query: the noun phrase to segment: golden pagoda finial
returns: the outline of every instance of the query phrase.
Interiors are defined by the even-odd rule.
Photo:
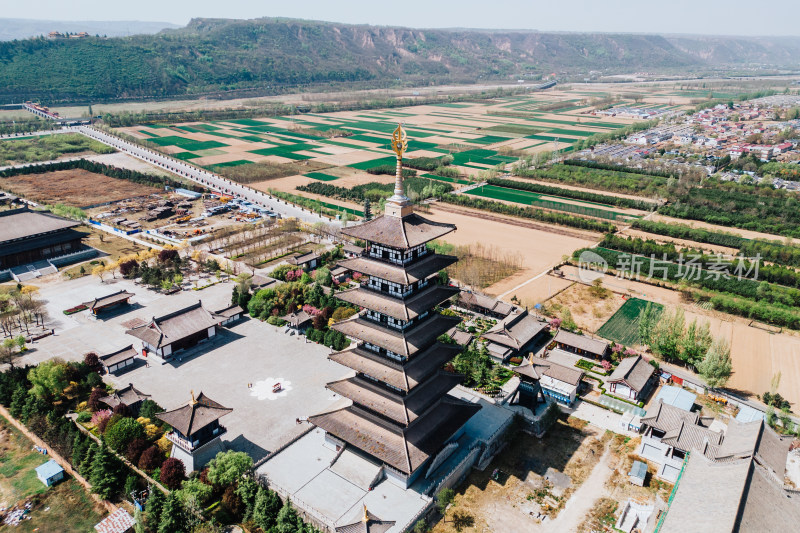
[[[190,391],[191,397],[191,405],[193,405],[197,404],[197,401],[194,394],[193,390]]]
[[[397,216],[402,217],[411,212],[411,204],[408,198],[404,194],[403,190],[402,175],[402,160],[404,152],[408,149],[408,142],[407,135],[400,122],[392,134],[391,146],[396,155],[396,178],[393,196],[388,199],[386,206],[386,214],[392,216]]]
[[[366,504],[363,504],[363,508],[364,512],[362,520],[364,522],[368,522],[369,520],[368,512]]]

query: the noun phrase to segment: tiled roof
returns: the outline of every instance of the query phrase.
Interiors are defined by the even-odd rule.
[[[709,450],[706,454],[718,461],[745,458],[755,456],[758,463],[775,473],[781,480],[785,473],[787,458],[791,443],[791,439],[784,439],[767,425],[763,419],[746,423],[740,423],[734,419],[729,422],[722,444]]]
[[[358,306],[376,311],[400,320],[407,321],[432,308],[458,293],[459,288],[434,284],[404,300],[384,293],[362,287],[347,290],[336,293],[336,298]]]
[[[460,346],[437,343],[429,348],[415,355],[404,365],[399,362],[382,356],[362,347],[358,347],[335,353],[329,356],[331,360],[359,372],[367,374],[383,382],[406,391],[415,387],[462,350]]]
[[[311,321],[313,317],[304,311],[300,310],[302,311],[290,313],[280,318],[286,321],[289,325],[296,328],[301,327],[305,324]]]
[[[213,314],[226,318],[230,318],[238,314],[241,314],[245,311],[238,305],[233,305],[226,308],[218,310]]]
[[[121,349],[111,353],[99,356],[99,359],[104,366],[110,366],[135,357],[138,352],[134,349],[132,344]]]
[[[358,376],[328,383],[327,387],[332,391],[350,399],[355,403],[389,418],[402,425],[409,425],[419,418],[432,405],[440,398],[463,380],[463,376],[443,371],[439,371],[436,375],[431,377],[404,396]]]
[[[0,243],[26,238],[79,226],[78,222],[59,217],[48,212],[31,211],[26,207],[19,209],[0,211]]]
[[[365,516],[359,521],[334,528],[336,533],[385,533],[395,525],[395,521],[385,521],[381,520],[370,512],[365,509]]]
[[[404,285],[408,285],[428,277],[451,265],[458,260],[455,256],[428,253],[427,256],[406,267],[365,257],[358,257],[340,260],[338,264],[346,269]]]
[[[623,359],[607,380],[607,383],[623,381],[632,389],[638,392],[642,391],[655,371],[655,368],[646,361],[639,355]]]
[[[319,258],[320,256],[314,252],[308,252],[304,254],[298,254],[288,258],[287,262],[293,265],[302,265],[312,261]]]
[[[404,332],[381,326],[360,316],[332,324],[332,328],[348,336],[362,340],[404,356],[410,356],[430,346],[438,336],[444,333],[461,321],[460,317],[451,317],[435,314]]]
[[[94,526],[95,530],[99,533],[125,533],[132,529],[135,525],[135,520],[125,509],[120,507],[99,523]]]
[[[455,230],[455,225],[431,221],[413,213],[402,218],[391,216],[381,216],[361,224],[341,229],[342,234],[358,239],[379,244],[398,249],[408,249],[441,237]]]
[[[463,347],[467,346],[473,341],[474,337],[472,334],[466,331],[460,330],[454,327],[450,329],[447,333],[457,344]]]
[[[555,342],[564,344],[572,347],[581,349],[589,353],[599,355],[603,355],[608,347],[608,343],[602,340],[594,339],[582,335],[578,335],[562,329],[559,330],[554,339]]]
[[[126,331],[126,333],[138,338],[157,348],[168,345],[218,324],[224,319],[206,310],[202,305],[202,301],[198,301],[197,303],[161,317],[153,317],[147,324]]]
[[[442,445],[470,418],[480,409],[480,405],[472,404],[456,398],[446,396],[424,416],[410,427],[404,430],[361,409],[354,405],[334,411],[309,417],[310,422],[337,437],[386,463],[390,466],[406,474],[410,474],[441,449]]]
[[[511,315],[482,335],[484,339],[510,348],[514,350],[520,350],[547,327],[546,323],[540,321],[535,317],[525,311],[516,315]]]
[[[570,368],[547,360],[539,357],[528,358],[520,365],[512,369],[513,371],[536,380],[540,380],[542,376],[547,376],[553,379],[572,385],[578,385],[583,377],[584,372],[576,368]]]
[[[120,291],[98,298],[84,304],[91,310],[115,304],[121,302],[126,301],[135,295],[125,290],[120,290]]]
[[[678,427],[684,420],[691,424],[696,425],[700,423],[700,418],[698,414],[694,412],[688,412],[681,409],[665,403],[661,399],[650,406],[646,414],[641,420],[642,423],[661,431],[666,432]]]
[[[120,404],[128,406],[140,401],[143,401],[152,397],[149,395],[145,394],[129,384],[127,387],[117,390],[113,393],[111,395],[100,398],[100,401],[113,408]]]
[[[661,442],[684,452],[696,449],[702,450],[706,445],[713,446],[719,445],[722,442],[723,436],[722,432],[714,431],[698,425],[694,425],[684,418],[678,425],[666,431],[665,435],[661,438]]]
[[[459,298],[462,304],[475,307],[486,309],[504,316],[506,316],[512,312],[514,308],[514,306],[500,300],[495,299],[489,296],[474,292],[466,291],[462,291]]]
[[[155,416],[163,421],[187,437],[211,423],[232,411],[232,410],[221,405],[207,397],[201,392],[193,402],[173,410],[159,413]]]

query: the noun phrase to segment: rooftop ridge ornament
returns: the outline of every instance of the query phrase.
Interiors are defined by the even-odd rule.
[[[408,150],[408,143],[407,134],[399,122],[397,127],[392,134],[391,143],[392,149],[396,155],[396,168],[395,185],[393,195],[387,200],[386,209],[386,214],[390,216],[395,216],[402,217],[411,213],[411,203],[408,197],[404,195],[403,187],[402,164],[403,154]]]

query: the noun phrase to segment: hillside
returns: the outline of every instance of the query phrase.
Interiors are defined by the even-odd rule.
[[[260,19],[244,21],[215,19],[195,19],[186,27],[157,34],[105,39],[54,40],[38,39],[0,43],[0,103],[31,99],[48,101],[156,97],[199,94],[253,88],[267,93],[288,86],[348,82],[367,82],[372,85],[407,83],[433,83],[528,79],[552,72],[584,73],[590,70],[613,72],[687,70],[719,65],[718,55],[726,62],[738,63],[736,46],[725,47],[729,41],[752,42],[745,39],[714,38],[707,42],[689,37],[667,38],[655,35],[546,33],[514,31],[432,30],[351,25],[284,19]],[[775,57],[797,62],[795,39],[789,47],[776,40],[771,52],[763,45],[747,57]]]
[[[9,41],[17,39],[26,39],[48,34],[52,31],[75,33],[86,32],[92,35],[101,35],[111,37],[126,36],[140,34],[152,34],[168,28],[175,28],[179,26],[166,22],[136,21],[56,21],[44,20],[0,18],[0,41]]]

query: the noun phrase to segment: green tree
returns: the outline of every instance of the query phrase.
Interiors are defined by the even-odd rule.
[[[174,491],[167,496],[161,514],[158,529],[158,533],[187,533],[185,515],[182,503],[177,493],[179,491]]]
[[[680,348],[680,341],[684,330],[685,320],[685,316],[682,308],[677,308],[670,312],[664,312],[653,331],[653,338],[651,347],[656,355],[668,361],[674,361],[679,358]]]
[[[699,327],[694,319],[680,338],[680,350],[681,348],[680,359],[690,365],[695,366],[703,360],[711,345],[712,339],[708,322],[704,322]]]
[[[178,494],[182,502],[186,503],[191,498],[195,498],[202,505],[206,504],[212,495],[213,489],[211,486],[202,482],[198,479],[191,479],[183,482],[180,490],[176,491]]]
[[[139,416],[150,419],[152,422],[157,423],[156,414],[165,411],[162,407],[152,400],[148,399],[142,403],[139,412]]]
[[[145,437],[145,431],[143,426],[133,418],[122,418],[107,430],[104,435],[106,441],[110,447],[121,453],[125,451],[129,443],[135,439]]]
[[[91,475],[94,458],[98,450],[98,445],[92,440],[91,444],[86,450],[82,459],[79,466],[79,473],[85,478],[89,479]]]
[[[28,374],[28,379],[33,385],[31,392],[40,398],[48,400],[56,399],[60,398],[68,384],[67,373],[67,367],[65,363],[58,359],[48,360],[31,369]]]
[[[701,362],[697,364],[697,368],[701,376],[711,388],[715,388],[724,386],[732,373],[732,365],[730,357],[730,348],[726,340],[721,338],[718,338],[713,341],[704,358]]]
[[[101,446],[94,455],[91,468],[91,475],[89,480],[92,487],[92,491],[104,499],[109,499],[119,489],[118,482],[118,466],[115,459],[105,446]]]
[[[653,330],[656,324],[658,316],[657,309],[653,306],[652,302],[647,302],[646,306],[642,310],[639,315],[638,332],[641,340],[641,344],[646,345],[650,345],[652,337]]]
[[[302,521],[291,504],[290,500],[288,498],[285,503],[278,513],[275,528],[277,533],[295,533],[302,529],[304,525]]]
[[[232,485],[236,483],[241,479],[243,474],[251,468],[253,464],[252,459],[246,452],[227,451],[218,453],[215,458],[210,461],[208,467],[208,478],[214,485]]]
[[[242,501],[245,507],[245,511],[243,515],[243,521],[248,522],[253,516],[256,498],[258,493],[259,485],[251,476],[246,476],[240,480],[236,489],[236,493]]]
[[[151,487],[150,493],[145,506],[145,519],[146,531],[149,533],[156,533],[159,525],[166,498],[163,492],[155,487]]]
[[[445,511],[450,504],[453,503],[455,496],[455,491],[450,488],[445,488],[440,491],[436,496],[436,504],[440,514],[444,515]]]
[[[270,531],[276,524],[278,514],[281,510],[282,506],[281,500],[276,493],[272,491],[259,486],[257,490],[254,507],[252,515],[253,522],[264,531]]]

